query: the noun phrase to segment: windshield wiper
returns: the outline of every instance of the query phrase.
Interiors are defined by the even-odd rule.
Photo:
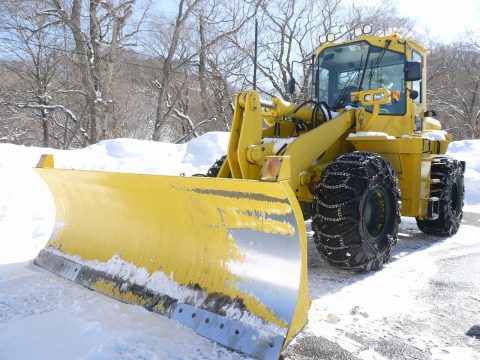
[[[351,84],[350,86],[350,80],[351,82],[353,76],[355,75],[358,80],[361,71],[363,67],[363,60],[364,54],[362,54],[361,58],[360,63],[357,69],[354,70],[346,82],[347,85],[342,89],[342,91],[337,99],[336,98],[334,109],[338,109],[340,105],[344,102],[344,99],[347,94],[347,90],[351,92],[352,88]]]
[[[375,61],[375,63],[371,68],[369,74],[369,89],[371,89],[371,85],[373,76],[373,71],[378,69],[379,65],[383,58],[385,54],[391,43],[391,40],[387,40],[385,41],[385,45],[382,49],[381,52]]]

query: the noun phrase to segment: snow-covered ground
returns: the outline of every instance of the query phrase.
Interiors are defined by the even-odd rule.
[[[464,211],[480,213],[480,140],[465,140],[463,141],[457,141],[450,144],[447,154],[457,159],[466,161],[465,182],[466,193],[465,194],[465,204]]]
[[[170,175],[205,173],[210,165],[227,151],[228,133],[207,133],[185,144],[178,145],[128,139],[120,139],[105,141],[81,150],[60,151],[0,144],[0,359],[239,359],[243,357],[197,335],[191,330],[137,306],[126,305],[85,289],[33,265],[32,260],[50,237],[54,219],[54,204],[47,187],[32,169],[41,153],[54,153],[56,167]],[[309,315],[309,324],[300,337],[287,350],[287,357],[302,359],[301,350],[302,339],[321,336],[361,359],[385,359],[377,350],[352,339],[350,332],[370,339],[394,336],[419,349],[428,349],[433,359],[480,359],[478,344],[458,341],[444,341],[445,334],[427,334],[419,330],[411,333],[390,328],[399,319],[409,319],[410,323],[428,323],[430,314],[437,308],[421,297],[441,270],[437,262],[446,254],[462,256],[471,251],[480,253],[480,227],[464,225],[456,236],[441,240],[421,234],[411,219],[402,218],[400,240],[394,251],[392,261],[377,273],[356,276],[335,271],[322,262],[316,254],[310,233],[309,240],[309,282],[312,305]],[[454,142],[450,147],[450,156],[467,161],[466,180],[466,211],[480,213],[480,140]],[[480,299],[475,313],[480,314]]]

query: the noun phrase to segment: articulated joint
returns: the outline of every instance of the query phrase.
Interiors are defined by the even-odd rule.
[[[251,111],[255,111],[262,108],[261,107],[260,102],[260,98],[258,92],[254,91],[250,91],[246,92],[238,93],[237,97],[237,101],[239,106],[245,109],[247,105],[247,103],[249,103]]]
[[[313,179],[315,174],[314,173],[304,172],[300,174],[300,184],[303,186],[310,184],[312,180]]]

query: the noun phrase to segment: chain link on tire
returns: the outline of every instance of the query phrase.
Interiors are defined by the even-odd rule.
[[[431,183],[430,192],[430,197],[435,197],[439,198],[439,215],[437,219],[433,220],[423,219],[417,218],[417,224],[420,230],[425,233],[441,236],[449,236],[454,234],[458,231],[463,215],[464,193],[464,177],[463,168],[458,160],[444,157],[440,157],[432,160],[431,169],[431,178],[438,181]]]
[[[400,216],[400,194],[398,182],[395,172],[387,160],[377,154],[365,152],[355,152],[341,155],[325,169],[320,180],[315,189],[314,199],[312,209],[312,228],[314,232],[314,239],[319,253],[328,263],[337,268],[360,272],[380,269],[389,259],[392,246],[396,243]]]
[[[222,166],[226,159],[227,155],[225,155],[215,161],[215,163],[211,166],[207,172],[207,177],[217,177],[218,174]]]

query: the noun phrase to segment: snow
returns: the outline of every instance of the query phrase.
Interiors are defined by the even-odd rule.
[[[52,231],[54,218],[54,203],[47,186],[29,167],[13,166],[4,165],[4,161],[0,166],[0,182],[1,186],[0,197],[0,265],[24,261],[34,258],[44,246]],[[9,160],[1,154],[0,159]]]
[[[479,158],[480,150],[480,140],[465,140],[459,141],[452,142],[449,146],[447,154],[456,159],[466,161],[465,180],[465,210],[467,211],[480,213],[480,156]]]
[[[127,305],[86,289],[33,265],[32,260],[47,241],[53,228],[54,204],[47,187],[32,169],[42,153],[54,153],[56,167],[109,171],[173,175],[203,173],[226,152],[228,133],[215,132],[203,135],[185,144],[170,144],[129,139],[119,139],[104,141],[80,150],[65,151],[0,144],[0,303],[0,359],[240,359],[244,357],[197,335],[186,327],[137,306]],[[458,234],[441,242],[424,238],[426,245],[419,250],[416,240],[415,224],[410,219],[402,219],[401,240],[397,246],[392,261],[381,271],[372,274],[354,276],[323,267],[318,271],[319,257],[311,256],[309,282],[312,305],[309,314],[309,324],[305,331],[333,341],[348,350],[360,349],[360,345],[338,330],[339,325],[361,335],[388,336],[390,331],[384,326],[384,319],[408,315],[412,318],[423,319],[430,304],[421,303],[417,296],[425,287],[428,281],[437,271],[435,255],[447,251],[458,251],[461,255],[465,243],[480,249],[480,238],[478,228],[462,225]],[[466,210],[480,212],[480,140],[466,140],[452,143],[449,149],[449,155],[467,162],[465,177],[466,191]],[[414,333],[407,341],[420,348],[432,343],[438,345],[438,353],[432,354],[435,359],[475,358],[477,354],[471,348],[439,343],[437,338]],[[106,266],[109,271],[119,272],[141,284],[156,286],[159,279],[127,264],[117,257],[107,263],[94,266]],[[362,350],[356,354],[360,359],[384,359],[374,349]],[[314,251],[310,232],[309,251]],[[169,278],[160,279],[164,287]],[[379,293],[380,288],[383,296],[371,296]]]
[[[283,149],[285,151],[288,145],[298,138],[294,137],[290,137],[292,138],[263,138],[262,140],[262,144],[273,143],[274,143],[273,148],[273,150],[272,148],[274,154],[278,154],[279,151]]]
[[[446,139],[445,134],[446,136],[446,131],[442,130],[432,130],[427,132],[426,132],[423,137],[430,140],[436,140],[445,141]]]
[[[393,139],[396,137],[391,136],[386,133],[382,132],[363,131],[359,131],[361,132],[353,133],[349,134],[348,138],[365,137],[379,137],[389,139]]]
[[[177,299],[181,302],[186,302],[187,299],[196,297],[197,292],[186,287],[180,286],[162,272],[157,272],[149,274],[147,268],[138,268],[133,264],[122,259],[118,253],[106,262],[84,260],[77,256],[71,256],[50,247],[47,252],[61,256],[80,264],[85,265],[93,269],[112,276],[115,276],[130,284],[143,287],[157,293],[166,293]]]
[[[29,262],[1,267],[0,316],[0,359],[10,360],[45,359],[53,360],[80,359],[94,360],[99,359],[117,360],[126,359],[240,359],[239,355],[230,352],[224,348],[195,334],[192,330],[156,314],[150,313],[142,307],[127,305],[83,288],[75,284],[36,267]]]
[[[394,248],[394,253],[390,262],[386,264],[382,270],[374,273],[357,275],[357,279],[352,279],[350,273],[331,274],[337,270],[329,270],[318,273],[310,272],[309,277],[309,285],[312,304],[309,315],[309,322],[305,331],[315,335],[319,335],[339,344],[346,349],[355,350],[356,345],[335,325],[341,322],[341,329],[349,329],[350,332],[375,338],[387,337],[390,330],[384,323],[386,319],[400,318],[406,316],[411,319],[427,319],[428,310],[435,304],[423,303],[418,295],[427,290],[429,284],[428,280],[437,273],[436,255],[454,251],[456,256],[466,255],[473,247],[480,249],[480,232],[478,228],[463,225],[457,234],[440,243],[435,238],[429,239],[417,229],[414,219],[402,218],[399,236],[401,240]],[[409,334],[417,348],[429,341],[439,341],[436,339],[427,339],[419,335]],[[330,287],[326,288],[322,278],[336,278],[339,282],[329,282]],[[365,327],[365,323],[359,320],[367,317],[371,327]],[[312,263],[319,263],[321,259],[311,259]],[[419,240],[412,237],[412,233],[423,239]],[[444,359],[451,358],[443,356],[435,359]],[[327,320],[337,318],[335,322]],[[422,250],[418,251],[421,242]],[[466,244],[468,249],[463,249]]]
[[[210,132],[185,144],[160,143],[153,141],[130,139],[118,139],[103,141],[79,150],[69,150],[65,151],[41,148],[26,147],[9,144],[0,144],[0,169],[6,167],[10,170],[14,168],[27,169],[36,165],[41,154],[54,154],[56,168],[86,170],[93,170],[117,172],[174,175],[191,175],[197,173],[205,173],[216,160],[225,154],[228,143],[229,133],[225,132]]]

